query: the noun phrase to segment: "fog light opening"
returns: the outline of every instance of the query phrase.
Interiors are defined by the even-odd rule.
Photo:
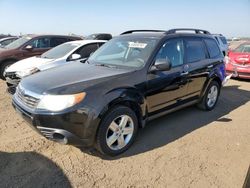
[[[54,133],[53,135],[53,139],[58,142],[65,144],[67,144],[67,142],[68,142],[66,137],[63,135],[59,133]]]

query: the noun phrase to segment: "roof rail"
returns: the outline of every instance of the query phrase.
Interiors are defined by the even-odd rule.
[[[124,32],[119,35],[121,35],[130,34],[136,32],[167,32],[163,30],[130,30],[125,32]]]
[[[178,29],[173,29],[166,31],[166,34],[173,34],[177,32],[178,31],[193,31],[197,34],[201,34],[201,33],[205,34],[209,34],[211,33],[205,30],[198,29],[186,28],[176,28]]]

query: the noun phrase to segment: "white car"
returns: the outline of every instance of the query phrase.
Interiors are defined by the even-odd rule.
[[[228,46],[227,39],[221,34],[213,34],[213,36],[214,36],[216,40],[219,45],[220,48],[224,56],[226,56],[228,53]]]
[[[70,62],[79,61],[83,61],[86,59],[96,50],[103,44],[107,41],[104,40],[81,40],[75,41],[65,43],[58,46],[44,53],[40,56],[31,57],[17,62],[12,65],[6,69],[4,75],[6,79],[7,84],[9,88],[8,89],[9,93],[13,94],[15,92],[15,88],[23,77],[25,77],[40,71],[42,71],[62,65]]]

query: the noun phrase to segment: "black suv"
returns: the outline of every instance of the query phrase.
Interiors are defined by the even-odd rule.
[[[141,30],[128,31],[109,41],[100,48],[84,63],[80,62],[63,66],[38,73],[25,78],[21,81],[13,98],[13,106],[31,125],[38,132],[47,138],[61,143],[79,146],[94,146],[102,153],[108,155],[117,155],[127,150],[135,139],[139,127],[143,127],[147,121],[187,106],[196,104],[204,110],[212,110],[215,106],[219,96],[222,83],[225,78],[225,69],[222,54],[215,40],[208,31],[193,29],[174,29],[169,31]],[[193,33],[183,31],[187,30],[195,31]]]

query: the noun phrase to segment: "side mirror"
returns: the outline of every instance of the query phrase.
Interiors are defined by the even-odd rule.
[[[24,48],[27,50],[32,50],[34,48],[30,45],[28,45]]]
[[[72,54],[70,60],[76,60],[81,58],[81,55],[79,54]]]
[[[169,59],[167,58],[163,58],[161,59],[157,59],[155,62],[155,63],[151,68],[150,72],[161,71],[167,71],[171,69],[171,63]]]

